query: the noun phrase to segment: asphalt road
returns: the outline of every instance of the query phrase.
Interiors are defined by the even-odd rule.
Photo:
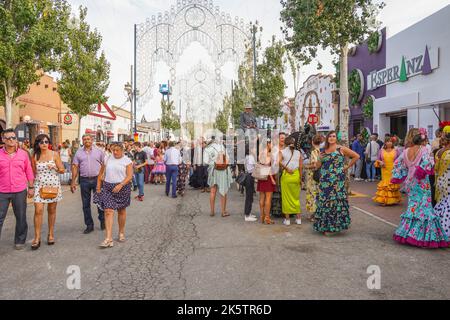
[[[56,229],[56,245],[51,247],[44,243],[37,252],[31,251],[33,206],[29,206],[28,219],[30,225],[28,247],[22,251],[15,251],[12,246],[14,219],[13,214],[8,214],[0,241],[0,299],[257,299],[450,299],[450,249],[430,250],[398,245],[392,241],[393,226],[353,209],[351,230],[329,238],[313,232],[311,223],[305,220],[302,226],[293,225],[285,227],[279,218],[274,226],[265,226],[258,223],[244,223],[242,211],[244,200],[235,189],[230,195],[229,206],[230,218],[209,217],[208,195],[189,190],[184,198],[172,199],[166,197],[162,187],[146,186],[146,197],[143,203],[134,201],[128,212],[126,231],[128,241],[123,244],[116,243],[114,248],[106,250],[97,249],[104,236],[99,229],[88,235],[81,234],[84,228],[79,194],[64,193],[64,200],[59,204]],[[369,266],[379,266],[381,289],[368,289]],[[80,290],[72,280],[77,274],[78,267],[80,272]],[[46,235],[46,226],[43,227],[43,240]],[[254,213],[258,212],[255,200]],[[114,234],[118,234],[116,223]]]

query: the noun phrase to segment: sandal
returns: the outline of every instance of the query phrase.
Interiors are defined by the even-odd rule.
[[[210,216],[210,217],[214,217],[215,215],[215,213],[211,213]]]
[[[264,224],[271,225],[275,224],[276,223],[269,218],[268,218],[264,220]]]
[[[50,240],[50,234],[47,238],[47,243],[50,247],[51,246],[55,244],[55,240],[53,239],[54,240]]]
[[[112,248],[113,246],[113,241],[111,240],[104,240],[99,246],[99,248],[104,249],[108,248]]]
[[[230,215],[230,214],[226,212],[222,214],[222,217],[229,217]]]
[[[31,249],[34,251],[38,249],[39,249],[40,245],[41,245],[41,241],[40,240],[37,242],[33,242],[31,246]]]
[[[123,234],[119,234],[118,241],[118,242],[123,243],[126,241],[125,235]]]

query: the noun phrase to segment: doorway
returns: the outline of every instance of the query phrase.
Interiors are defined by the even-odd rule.
[[[406,137],[408,129],[407,126],[407,113],[405,112],[406,113],[398,114],[390,116],[390,129],[391,127],[390,133],[394,135],[397,135],[400,139],[404,139]]]

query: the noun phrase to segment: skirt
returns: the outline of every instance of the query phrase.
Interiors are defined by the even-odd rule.
[[[164,163],[160,162],[158,162],[154,167],[152,171],[153,174],[165,174],[166,172],[166,167]]]
[[[293,215],[301,213],[300,202],[300,193],[301,187],[299,170],[297,168],[292,175],[284,171],[281,178],[281,185],[282,207],[282,213],[288,215]]]
[[[276,191],[276,185],[273,185],[271,180],[270,177],[266,180],[258,180],[257,185],[257,192],[272,192],[272,193]]]
[[[127,184],[121,189],[119,193],[113,193],[113,189],[119,184],[114,184],[104,181],[101,193],[94,193],[93,201],[99,208],[103,210],[108,209],[117,210],[124,209],[130,206],[131,202],[130,195],[131,197],[131,184]]]

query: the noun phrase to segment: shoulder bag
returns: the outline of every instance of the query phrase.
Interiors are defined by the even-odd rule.
[[[40,198],[46,200],[51,200],[57,198],[59,191],[59,187],[47,186],[42,186],[39,191]],[[53,151],[52,153],[52,162],[53,160]]]
[[[228,161],[225,152],[220,152],[216,149],[213,147],[218,153],[217,158],[214,164],[214,166],[215,170],[222,171],[226,170],[228,167]]]
[[[271,171],[271,167],[266,165],[262,165],[261,163],[257,163],[255,167],[254,171],[252,175],[255,179],[260,181],[264,181],[268,180]]]

